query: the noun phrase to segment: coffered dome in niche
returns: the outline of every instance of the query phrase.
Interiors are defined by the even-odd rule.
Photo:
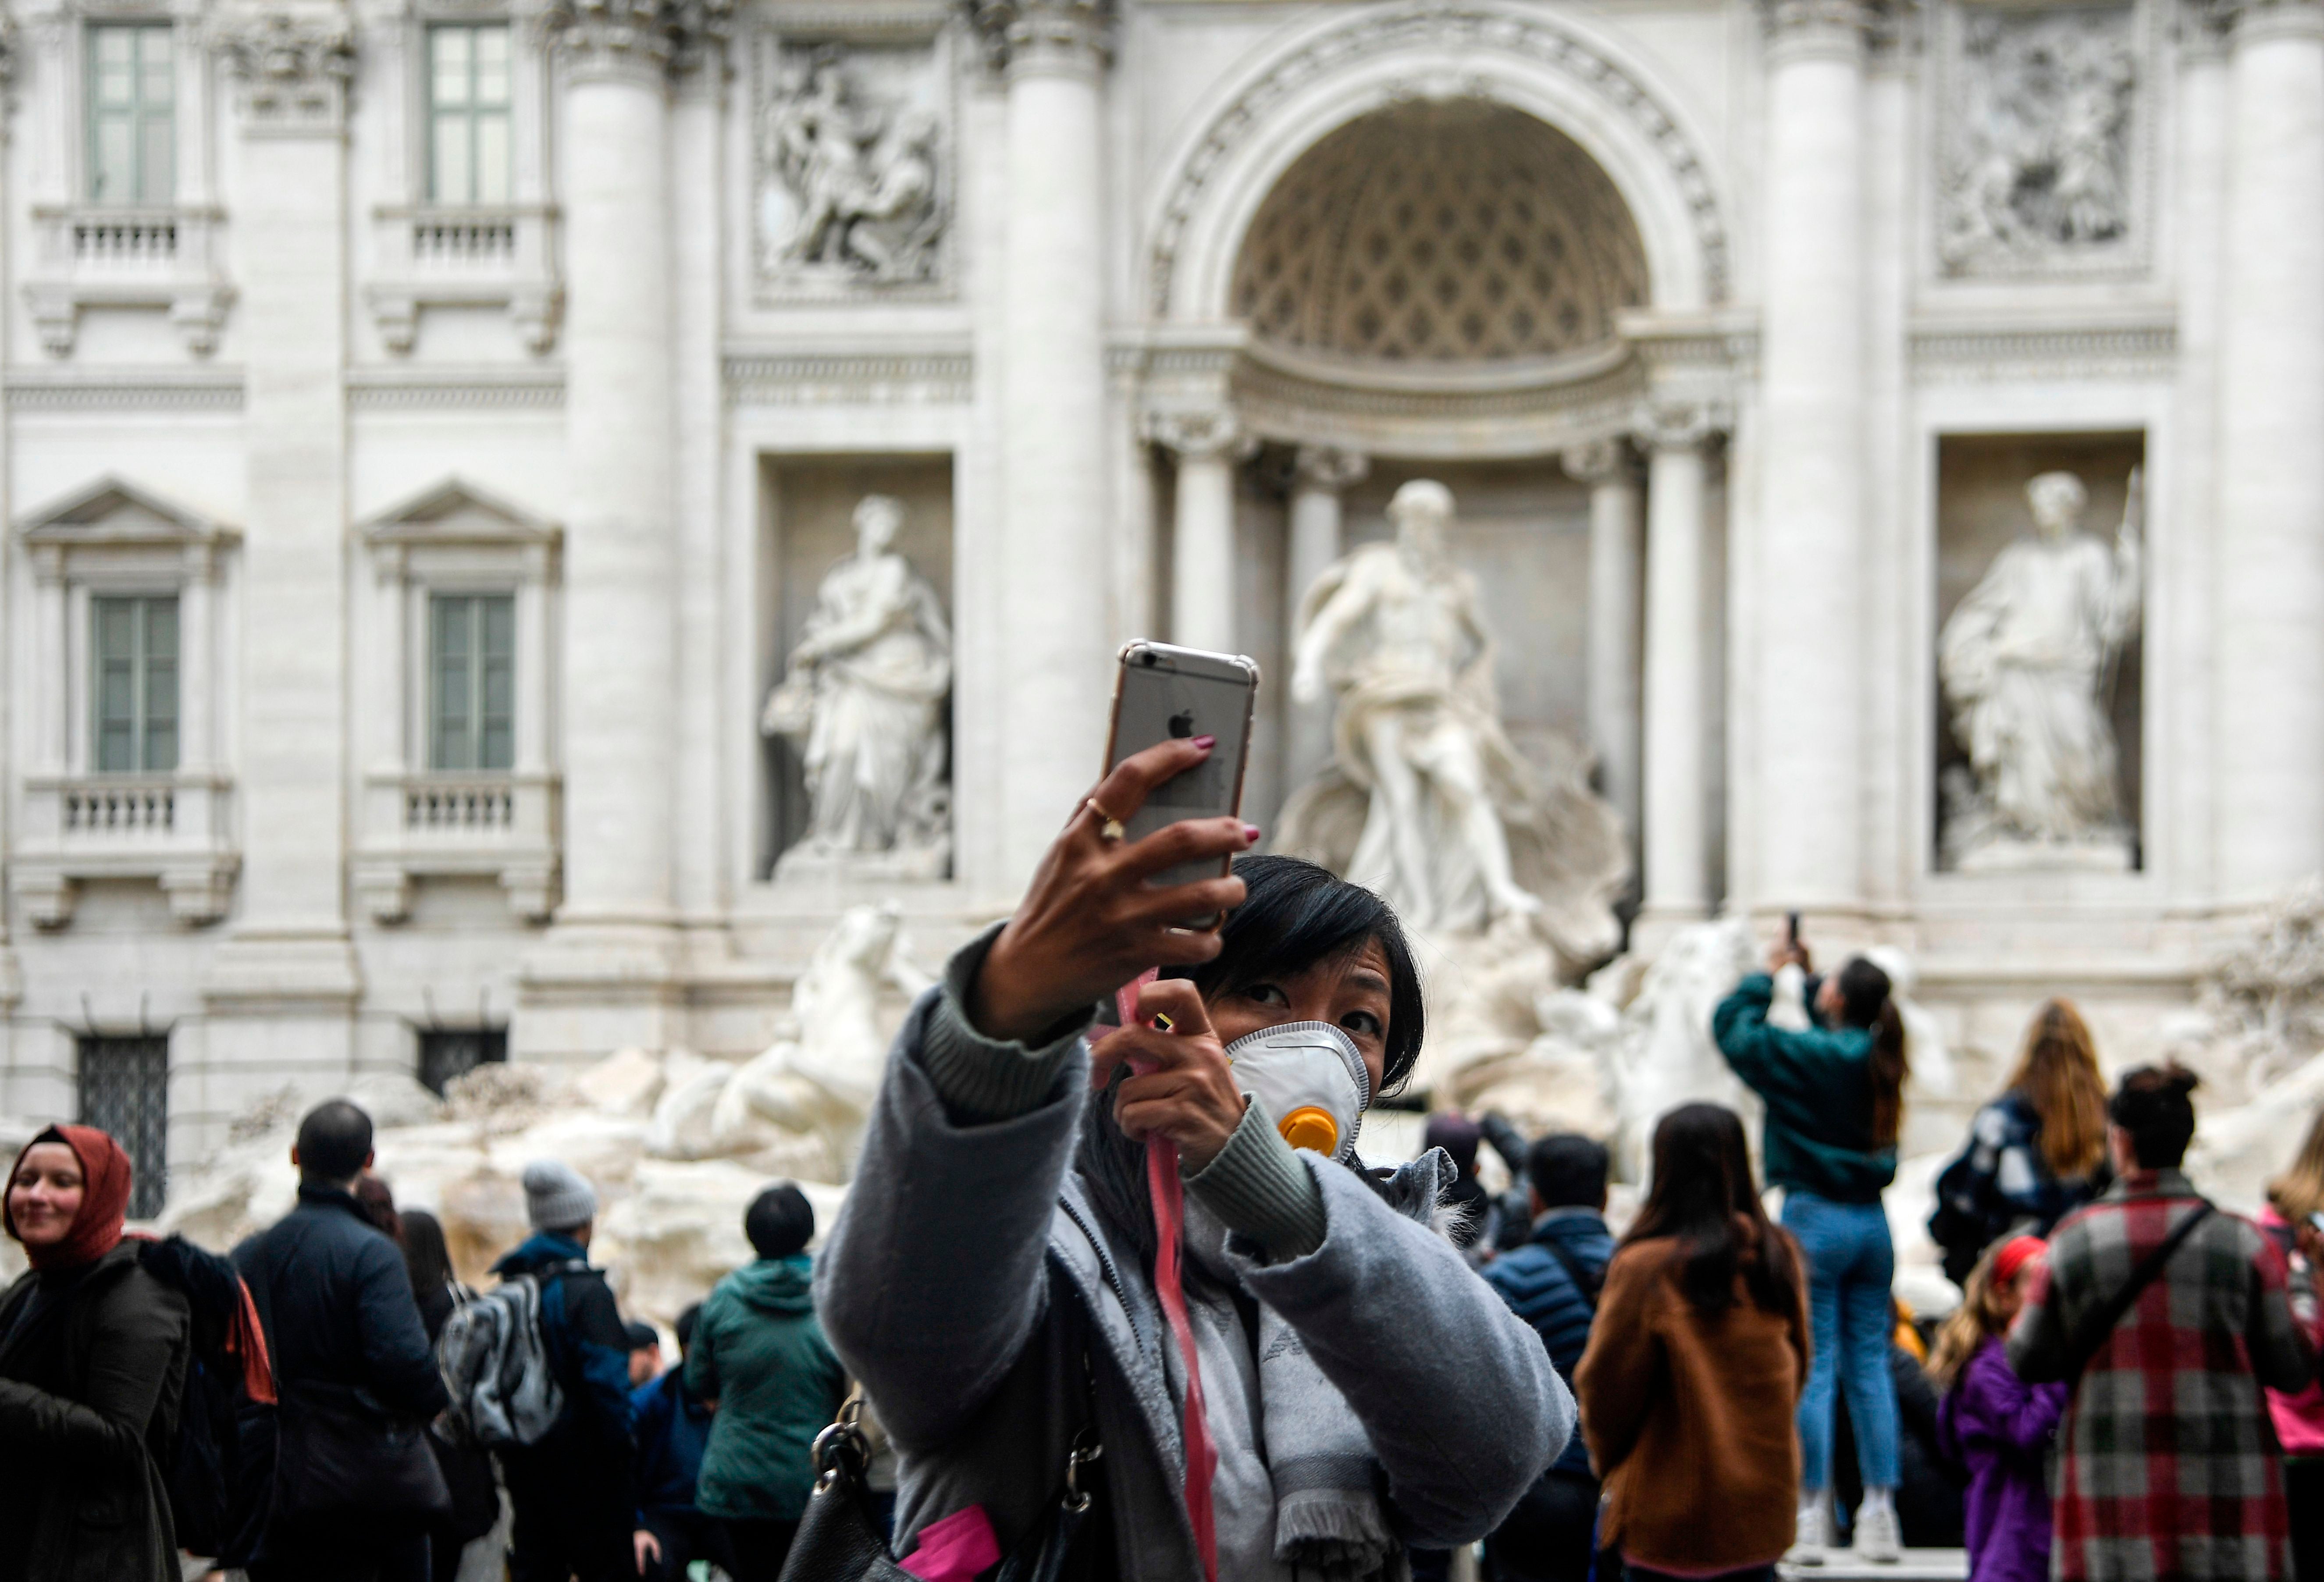
[[[1645,301],[1647,269],[1636,225],[1613,182],[1577,143],[1541,121],[1508,106],[1456,102],[1400,106],[1362,117],[1327,136],[1286,170],[1255,216],[1237,262],[1232,302],[1259,341],[1323,357],[1416,364],[1499,362],[1565,355],[1611,342],[1616,309]]]

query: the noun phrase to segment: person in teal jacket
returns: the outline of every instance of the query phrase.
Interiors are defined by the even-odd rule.
[[[1828,1488],[1836,1393],[1846,1391],[1865,1493],[1854,1523],[1854,1544],[1860,1559],[1894,1562],[1902,1547],[1893,1494],[1898,1479],[1898,1409],[1886,1355],[1895,1256],[1881,1197],[1895,1174],[1904,1081],[1908,1071],[1904,1027],[1885,971],[1858,956],[1806,992],[1814,1006],[1810,1026],[1792,1029],[1770,1022],[1777,982],[1767,973],[1752,973],[1716,1008],[1713,1036],[1733,1071],[1765,1101],[1764,1165],[1768,1184],[1784,1190],[1782,1220],[1808,1255],[1813,1353],[1798,1418],[1803,1467],[1796,1559],[1819,1564],[1833,1540]],[[1807,952],[1788,940],[1774,952],[1771,967],[1806,971]]]
[[[759,1258],[719,1282],[703,1305],[685,1365],[686,1387],[714,1408],[696,1492],[696,1508],[724,1524],[735,1582],[777,1582],[814,1483],[810,1448],[818,1433],[832,1421],[847,1389],[844,1371],[826,1342],[812,1305],[812,1260],[805,1250],[816,1229],[812,1207],[797,1185],[784,1182],[761,1191],[746,1211],[744,1229]]]

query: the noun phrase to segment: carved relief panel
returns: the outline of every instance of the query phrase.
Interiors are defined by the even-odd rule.
[[[946,295],[950,286],[949,230],[953,205],[952,70],[942,35],[902,41],[802,37],[769,32],[755,41],[752,118],[755,271],[761,300]]]
[[[1934,234],[1940,271],[1952,277],[2072,275],[2119,272],[2144,267],[2149,256],[2152,74],[2143,8],[2129,4],[2026,8],[1971,3],[1946,7],[1942,21]]]

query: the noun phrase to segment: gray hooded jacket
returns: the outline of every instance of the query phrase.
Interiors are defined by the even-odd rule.
[[[1006,1548],[1033,1525],[1059,1490],[1070,1442],[1093,1410],[1122,1577],[1182,1582],[1202,1574],[1184,1501],[1179,1364],[1143,1263],[1107,1230],[1074,1163],[1087,1089],[1086,1023],[1056,1029],[1041,1047],[990,1042],[973,1031],[960,1007],[991,935],[966,947],[906,1018],[872,1115],[854,1184],[816,1267],[818,1311],[835,1351],[864,1385],[901,1457],[897,1553],[930,1521],[981,1503]],[[1450,1548],[1489,1532],[1568,1440],[1576,1409],[1539,1343],[1443,1237],[1391,1206],[1389,1196],[1433,1195],[1443,1161],[1434,1154],[1378,1182],[1312,1154],[1293,1154],[1256,1106],[1224,1153],[1189,1183],[1194,1200],[1227,1227],[1224,1258],[1246,1293],[1283,1319],[1361,1423],[1394,1535],[1410,1546]]]

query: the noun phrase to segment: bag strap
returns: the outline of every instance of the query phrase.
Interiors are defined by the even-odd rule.
[[[1602,1270],[1593,1281],[1579,1260],[1553,1237],[1542,1237],[1536,1239],[1558,1263],[1594,1317],[1599,1306],[1604,1278]]]
[[[2124,1286],[2088,1316],[2070,1351],[2065,1381],[2074,1385],[2107,1343],[2118,1324],[2194,1230],[2214,1212],[2215,1204],[2199,1198],[2194,1208],[2136,1267]]]

